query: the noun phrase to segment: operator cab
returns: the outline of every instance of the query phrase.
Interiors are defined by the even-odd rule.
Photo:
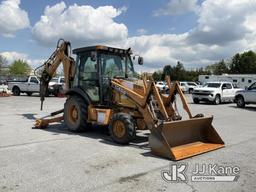
[[[135,73],[131,57],[132,53],[130,49],[127,50],[104,46],[98,45],[99,46],[84,47],[73,50],[73,53],[77,55],[76,64],[76,70],[77,70],[75,78],[74,77],[73,87],[79,87],[88,95],[92,102],[99,103],[104,105],[108,103],[111,99],[111,94],[110,81],[114,78],[129,79],[137,77],[136,73]],[[143,59],[139,58],[141,64]]]

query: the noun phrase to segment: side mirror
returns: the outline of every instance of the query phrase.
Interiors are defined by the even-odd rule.
[[[222,90],[228,89],[226,87],[222,87]]]
[[[138,63],[139,65],[143,65],[143,57],[138,57]]]
[[[97,53],[94,51],[92,51],[91,54],[91,60],[95,62],[97,59]]]

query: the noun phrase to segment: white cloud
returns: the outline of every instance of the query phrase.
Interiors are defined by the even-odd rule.
[[[34,38],[42,44],[49,45],[55,44],[57,39],[64,38],[72,42],[76,45],[82,45],[87,44],[91,42],[96,43],[104,43],[121,41],[127,38],[128,34],[128,29],[124,24],[115,22],[113,19],[120,15],[120,14],[128,9],[124,7],[117,9],[111,6],[105,6],[94,8],[91,6],[84,6],[86,5],[79,6],[75,4],[68,7],[66,5],[63,1],[51,7],[47,6],[44,11],[44,15],[42,15],[40,20],[33,27],[32,31]]]
[[[10,52],[6,51],[8,52],[0,52],[0,56],[1,54],[5,59],[6,57],[6,59],[9,64],[13,62],[15,60],[21,59],[22,60],[27,60],[28,56],[27,54],[16,52],[14,51]]]
[[[254,28],[255,30],[255,22],[254,18],[251,18],[251,15],[255,15],[256,5],[256,1],[246,0],[241,1],[239,0],[231,0],[227,1],[223,0],[208,0],[203,2],[199,12],[198,26],[192,30],[190,40],[196,42],[204,44],[214,44],[223,45],[227,43],[242,39],[246,33],[251,33]],[[247,25],[243,24],[247,21]],[[254,23],[254,26],[251,24]]]
[[[116,23],[113,19],[127,9],[123,8],[119,9],[109,6],[94,8],[90,6],[79,6],[75,5],[68,7],[63,2],[51,7],[46,7],[44,14],[33,28],[33,33],[36,40],[47,45],[56,43],[57,39],[61,37],[71,41],[74,46],[83,46],[97,43],[111,45],[126,48],[131,47],[134,51],[144,57],[144,69],[151,71],[154,69],[162,69],[164,65],[169,64],[173,65],[180,61],[188,68],[194,68],[209,65],[221,59],[229,58],[236,53],[251,49],[255,51],[256,45],[256,26],[255,22],[256,16],[255,12],[256,8],[256,1],[248,0],[232,0],[228,1],[224,0],[205,0],[197,11],[198,18],[196,27],[182,34],[170,34],[172,33],[161,34],[145,35],[145,31],[141,30],[136,31],[142,33],[137,36],[129,37],[127,27],[123,24]]]
[[[13,37],[16,31],[29,27],[30,24],[27,12],[23,10],[19,7],[20,3],[20,0],[5,0],[0,3],[0,34],[7,37]]]
[[[227,59],[233,56],[235,53],[250,50],[256,50],[256,26],[255,22],[256,18],[256,1],[246,0],[242,1],[238,0],[232,0],[228,1],[224,0],[205,0],[202,4],[198,12],[198,25],[194,28],[185,33],[181,34],[146,35],[129,38],[126,46],[131,46],[141,54],[145,56],[145,63],[150,68],[154,69],[161,68],[168,63],[173,65],[180,61],[188,68],[194,68],[209,65],[221,59]]]
[[[168,4],[163,8],[159,9],[153,12],[155,16],[168,15],[180,15],[189,12],[196,12],[198,9],[197,0],[170,0]]]
[[[33,69],[39,66],[40,65],[42,65],[45,61],[45,59],[33,59],[29,58],[29,56],[27,54],[13,51],[11,52],[5,51],[7,52],[0,52],[0,55],[4,57],[5,58],[6,58],[8,64],[10,64],[14,61],[19,59],[27,62]]]

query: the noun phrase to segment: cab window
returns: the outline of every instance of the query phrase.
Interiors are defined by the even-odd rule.
[[[31,77],[30,80],[31,83],[34,83],[38,84],[39,83],[37,79],[35,77]]]
[[[222,85],[223,90],[224,89],[232,89],[232,88],[231,84],[225,83]]]
[[[65,83],[65,79],[63,78],[61,78],[60,81],[60,83]]]
[[[252,84],[248,89],[251,90],[256,90],[256,82]]]

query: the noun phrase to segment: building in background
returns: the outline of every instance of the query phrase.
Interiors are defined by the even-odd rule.
[[[254,82],[256,82],[256,74],[223,74],[221,75],[199,75],[199,76],[198,80],[202,83],[204,84],[204,83],[216,81],[225,81],[233,83],[235,85],[240,88],[244,88],[249,86]]]

